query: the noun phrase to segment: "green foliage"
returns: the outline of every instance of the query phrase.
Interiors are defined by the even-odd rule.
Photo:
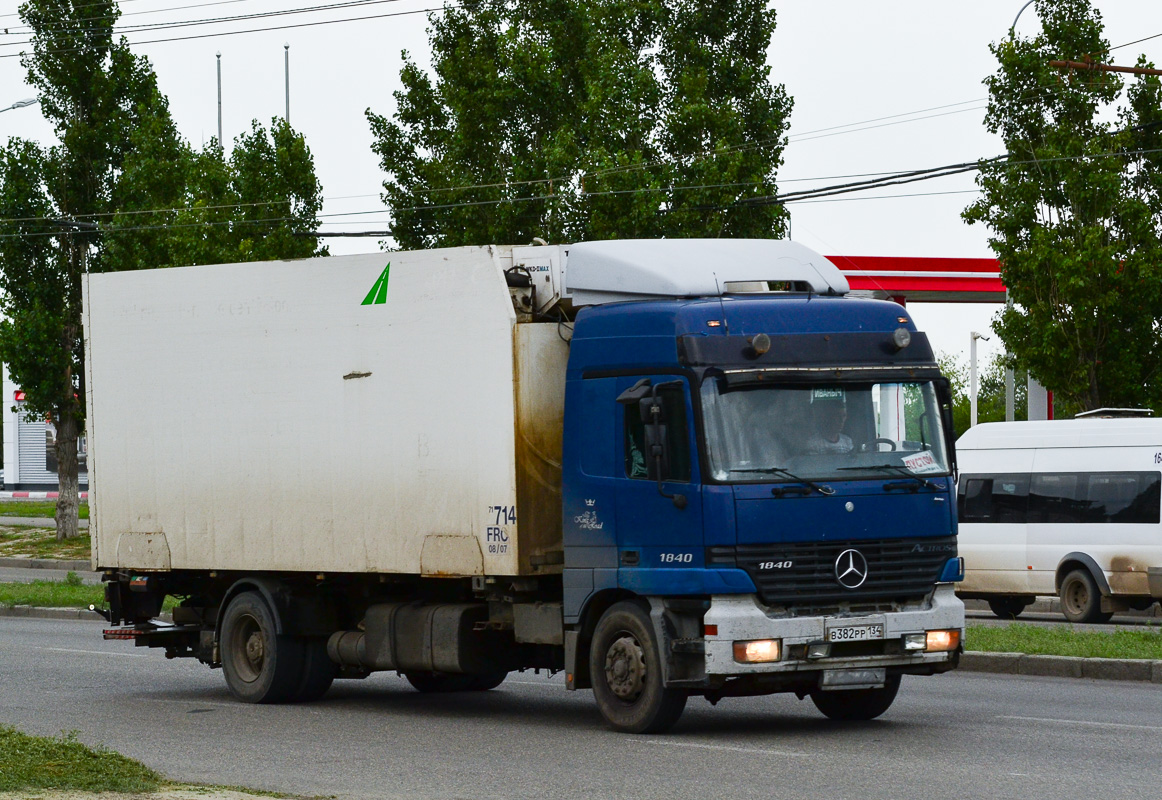
[[[268,130],[254,120],[251,131],[237,138],[229,159],[215,140],[199,153],[183,141],[152,133],[142,136],[139,146],[128,155],[118,184],[124,188],[118,210],[106,225],[106,268],[114,271],[151,267],[302,258],[328,254],[313,235],[322,203],[322,188],[315,175],[313,158],[303,136],[277,117]]]
[[[136,793],[154,792],[166,783],[162,776],[140,763],[105,748],[91,748],[79,742],[74,732],[54,738],[27,735],[9,726],[0,726],[0,791],[53,790]]]
[[[496,242],[526,242],[537,236],[551,241],[660,236],[780,236],[786,226],[782,206],[745,201],[775,194],[775,172],[781,161],[791,100],[769,80],[766,54],[775,26],[775,12],[760,0],[734,0],[712,4],[680,0],[551,0],[538,4],[502,0],[468,0],[431,18],[432,77],[405,56],[394,121],[368,110],[367,114],[386,178],[384,200],[392,212],[394,242],[404,249]]]
[[[978,364],[978,422],[994,422],[1005,421],[1005,378],[1006,364],[1004,356],[996,355],[983,364]],[[955,434],[958,439],[970,426],[971,413],[969,368],[955,356],[939,354],[937,359],[942,374],[948,377],[953,396],[953,415]],[[1027,419],[1027,372],[1016,368],[1014,375],[1015,420]]]
[[[966,221],[984,223],[992,230],[990,245],[998,257],[1015,306],[1000,313],[994,328],[1019,366],[1026,368],[1068,405],[1082,411],[1104,406],[1157,406],[1162,400],[1162,329],[1155,319],[1162,302],[1162,90],[1157,76],[1135,78],[1127,91],[1118,74],[1091,70],[1063,70],[1049,66],[1051,60],[1110,62],[1100,16],[1087,0],[1037,0],[1043,31],[1032,39],[1007,39],[991,46],[1000,69],[985,81],[991,95],[985,125],[1004,139],[1009,159],[982,163],[978,181],[983,195],[963,213]]]
[[[75,571],[68,571],[64,580],[64,585],[71,587],[79,587],[83,585],[83,580]]]
[[[1017,652],[1031,654],[1069,656],[1091,658],[1145,659],[1162,659],[1162,629],[1132,630],[1119,629],[1111,633],[1079,631],[1067,626],[1044,627],[1016,623],[1003,626],[970,626],[966,632],[966,648],[974,651],[997,652]]]

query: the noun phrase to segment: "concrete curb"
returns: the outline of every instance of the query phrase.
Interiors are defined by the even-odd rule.
[[[0,568],[17,568],[40,569],[82,572],[92,572],[91,561],[85,560],[43,559],[15,557],[0,557]]]
[[[35,500],[57,499],[59,496],[59,492],[53,491],[0,491],[0,499]],[[78,496],[80,500],[87,500],[90,494],[86,491],[78,492]]]
[[[966,651],[961,656],[959,669],[964,671],[1001,674],[1150,682],[1162,684],[1162,661],[1141,659],[1108,659],[971,651]]]
[[[101,616],[95,612],[87,609],[73,608],[48,608],[23,605],[11,606],[0,606],[0,617],[34,618],[39,619],[74,620],[80,619],[89,620],[104,620]]]

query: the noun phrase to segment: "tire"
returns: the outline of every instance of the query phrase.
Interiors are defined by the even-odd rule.
[[[589,654],[589,662],[595,698],[601,714],[612,728],[619,731],[633,733],[657,733],[668,729],[680,719],[688,698],[688,691],[663,687],[660,653],[649,616],[639,605],[631,602],[618,602],[605,612],[596,626]]]
[[[472,675],[468,688],[471,691],[489,691],[501,685],[507,677],[508,671],[499,671],[494,673]]]
[[[274,615],[258,592],[243,592],[232,599],[223,618],[220,639],[222,665],[228,688],[236,699],[250,703],[279,703],[294,700],[304,679],[303,641],[290,636],[277,635]]]
[[[462,674],[456,674],[425,671],[404,672],[403,674],[407,681],[418,691],[425,694],[434,693],[443,693],[469,691],[472,687],[473,676]]]
[[[887,676],[884,688],[831,691],[816,690],[811,693],[811,698],[820,712],[830,719],[838,721],[866,721],[878,717],[888,710],[897,695],[901,680],[899,675]]]
[[[1002,619],[1016,619],[1027,607],[1028,603],[1022,598],[1010,597],[1001,597],[988,600],[988,604],[990,609],[994,615]]]
[[[1060,596],[1062,611],[1067,620],[1077,623],[1106,623],[1113,617],[1112,612],[1101,612],[1101,594],[1094,579],[1087,569],[1077,569],[1067,574],[1061,583]]]
[[[297,702],[313,702],[323,697],[330,687],[338,674],[338,666],[328,656],[326,646],[326,638],[301,638],[304,659],[301,679],[293,698]]]

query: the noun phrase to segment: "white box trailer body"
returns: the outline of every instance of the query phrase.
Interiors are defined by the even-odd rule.
[[[560,448],[567,346],[552,323],[518,325],[503,273],[511,264],[511,247],[466,248],[87,275],[84,282],[89,430],[94,485],[92,558],[94,569],[367,572],[457,576],[541,574],[560,569]]]
[[[1162,481],[1162,419],[1079,419],[1073,420],[988,423],[972,427],[957,442],[960,469],[958,498],[960,554],[965,558],[965,576],[957,591],[964,597],[990,599],[1008,616],[1013,616],[1036,597],[1060,595],[1066,616],[1099,620],[1129,605],[1146,606],[1162,595],[1162,515],[1159,485]],[[1092,596],[1083,579],[1068,577],[1078,571],[1088,574],[1101,597]]]

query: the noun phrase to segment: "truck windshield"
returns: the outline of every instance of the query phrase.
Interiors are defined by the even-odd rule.
[[[950,473],[936,393],[932,382],[815,384],[776,384],[731,376],[707,377],[701,388],[705,435],[712,477],[719,481],[738,483],[810,480],[844,480],[891,476],[925,478]]]

